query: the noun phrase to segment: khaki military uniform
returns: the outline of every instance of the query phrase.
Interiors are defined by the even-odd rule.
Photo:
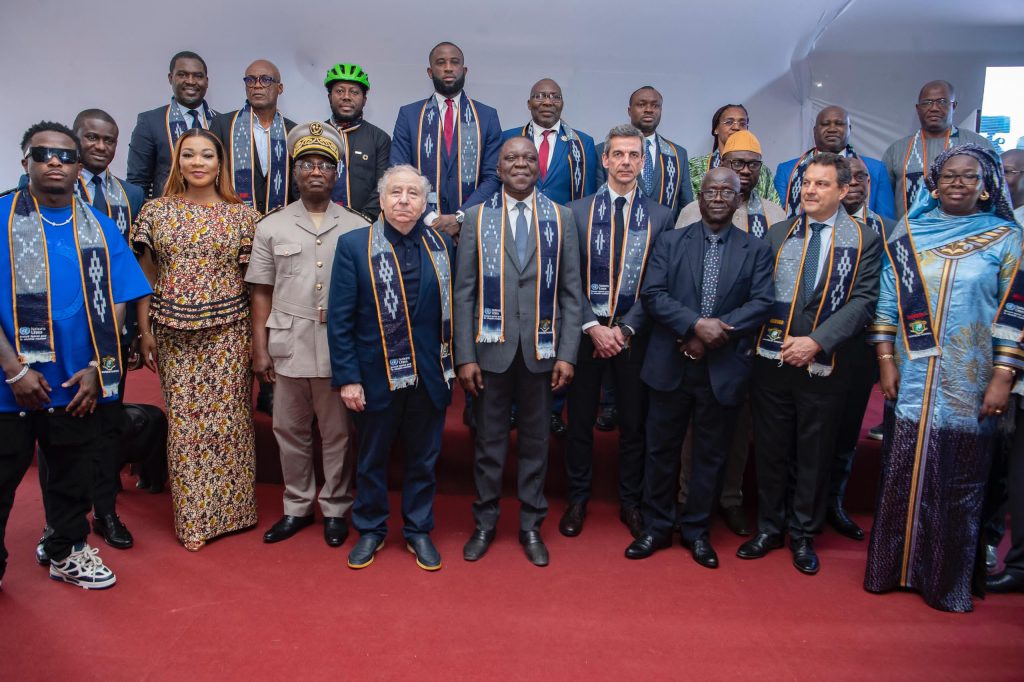
[[[367,220],[354,212],[330,202],[319,229],[300,200],[264,217],[257,225],[246,282],[273,286],[273,307],[266,324],[269,333],[268,348],[277,378],[274,403],[273,428],[279,447],[285,488],[284,514],[294,516],[312,515],[316,485],[313,460],[312,424],[315,416],[321,435],[325,484],[319,495],[320,512],[326,517],[343,517],[352,504],[351,486],[350,421],[346,408],[331,386],[331,366],[328,348],[326,317],[331,271],[338,239],[343,233],[368,225]]]

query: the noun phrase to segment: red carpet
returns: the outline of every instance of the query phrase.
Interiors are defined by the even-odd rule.
[[[136,548],[119,553],[91,537],[120,580],[111,591],[93,593],[52,582],[31,557],[43,520],[34,469],[20,488],[8,530],[9,566],[0,595],[0,679],[282,679],[328,678],[711,679],[1020,679],[1024,663],[1024,596],[991,596],[968,615],[943,614],[927,607],[916,594],[869,595],[861,589],[867,547],[826,532],[818,542],[823,569],[815,578],[797,574],[785,549],[759,561],[743,562],[732,555],[740,541],[720,526],[712,535],[723,565],[717,572],[698,567],[678,545],[643,562],[629,562],[621,555],[630,538],[617,518],[611,457],[604,456],[598,473],[603,479],[582,537],[567,540],[556,532],[564,485],[560,461],[551,466],[551,517],[544,527],[553,562],[543,570],[529,565],[516,541],[516,504],[507,499],[497,541],[477,565],[461,560],[461,547],[471,530],[468,452],[445,452],[434,538],[445,560],[444,569],[432,575],[420,570],[405,549],[396,525],[373,565],[358,573],[344,567],[352,539],[337,551],[324,545],[319,524],[283,544],[263,545],[260,533],[280,514],[280,486],[259,485],[260,530],[220,539],[197,554],[186,553],[174,540],[169,495],[152,496],[129,487],[120,499],[120,513],[136,536]],[[129,399],[139,401],[145,380],[130,381]],[[450,428],[445,444],[464,441]]]

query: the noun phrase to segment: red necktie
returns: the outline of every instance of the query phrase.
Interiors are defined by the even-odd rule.
[[[539,165],[540,175],[542,180],[546,179],[546,176],[548,168],[548,161],[550,148],[549,145],[548,136],[554,131],[546,130],[542,134],[543,138],[538,151],[539,159]]]
[[[443,136],[446,149],[446,153],[450,156],[453,137],[453,131],[454,125],[453,118],[454,102],[451,98],[445,100],[447,106],[443,123]]]

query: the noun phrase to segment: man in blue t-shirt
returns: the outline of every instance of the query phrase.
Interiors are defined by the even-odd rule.
[[[49,467],[45,492],[48,502],[48,524],[54,529],[43,545],[50,559],[50,578],[90,589],[103,589],[116,583],[114,574],[85,541],[89,531],[86,515],[91,506],[92,465],[97,449],[108,447],[120,427],[116,387],[120,375],[119,330],[126,302],[149,295],[152,290],[114,223],[74,196],[74,185],[80,173],[81,146],[73,131],[58,123],[42,122],[29,128],[22,140],[23,166],[29,178],[29,188],[0,199],[0,217],[9,227],[0,245],[0,365],[7,379],[0,387],[0,580],[5,572],[7,555],[3,540],[15,492],[31,461],[37,443],[45,450]]]

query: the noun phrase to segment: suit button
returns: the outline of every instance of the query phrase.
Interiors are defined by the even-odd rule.
[[[318,291],[322,289],[323,285],[321,283],[317,283],[315,288],[318,290]]]
[[[317,261],[316,263],[316,267],[318,268],[322,268],[323,266],[323,262],[321,261]]]
[[[322,240],[318,238],[316,241],[316,245],[322,245]]]

